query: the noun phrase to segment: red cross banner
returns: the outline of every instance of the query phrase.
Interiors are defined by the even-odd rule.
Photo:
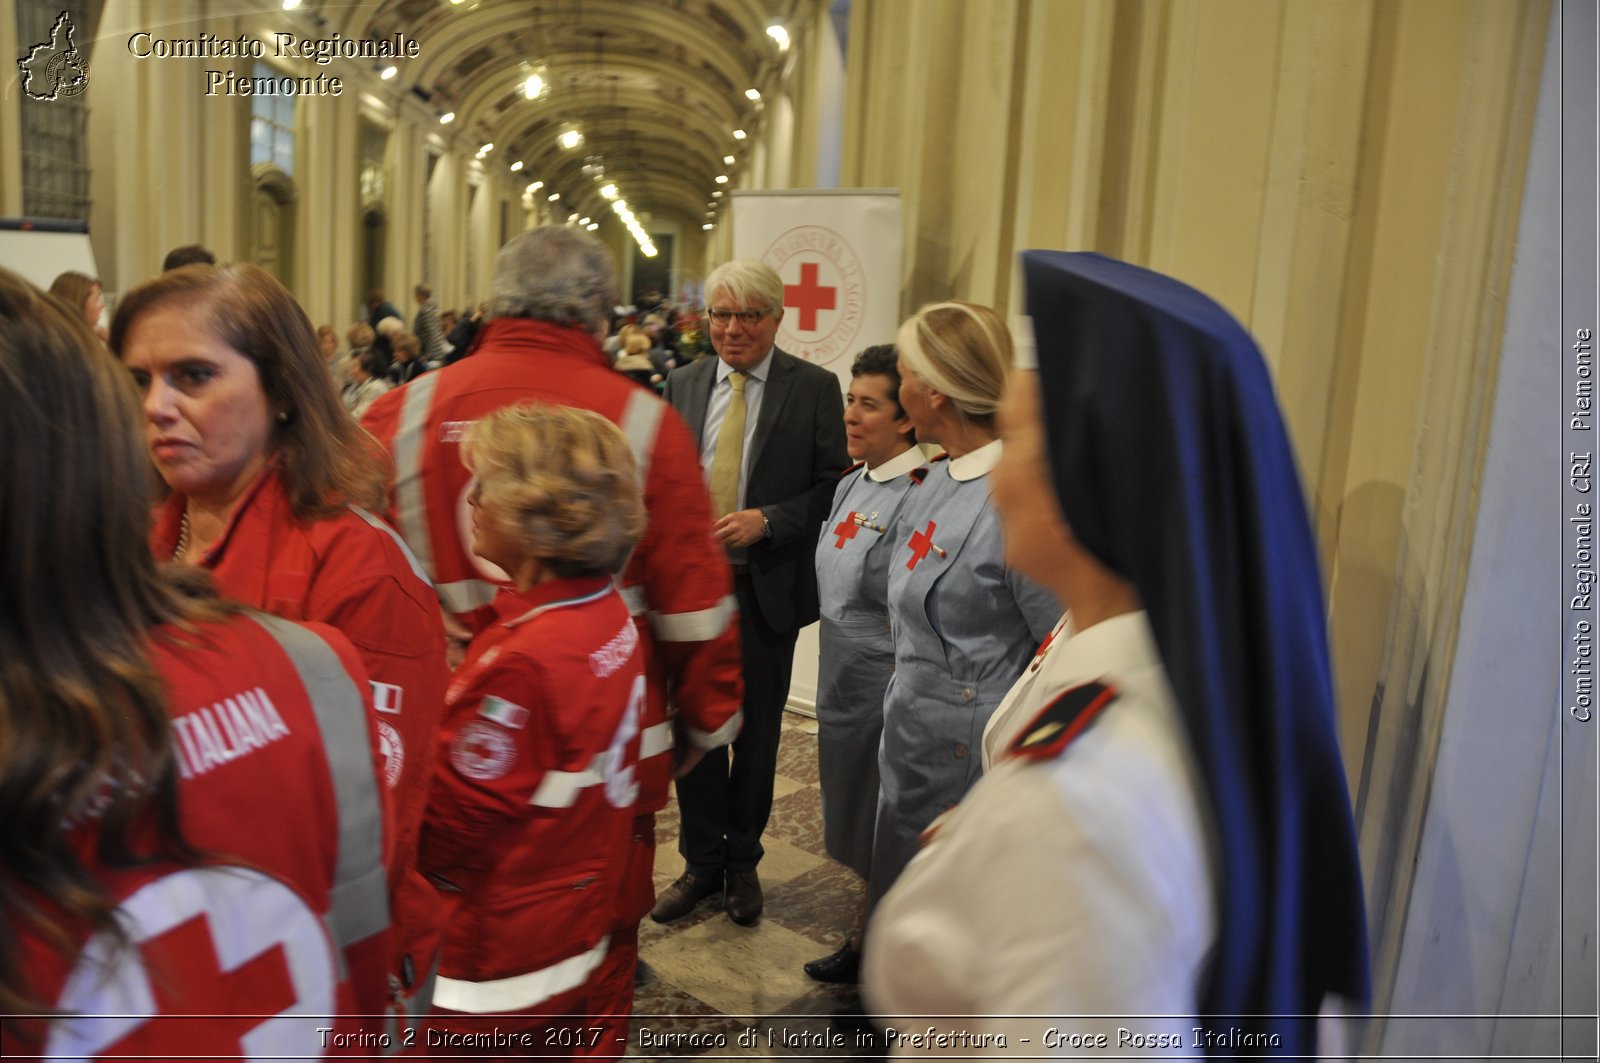
[[[898,190],[844,190],[735,191],[732,197],[733,257],[762,259],[778,272],[784,283],[784,313],[776,341],[782,349],[832,370],[847,388],[851,361],[861,349],[874,344],[893,342],[900,320],[901,210]]]

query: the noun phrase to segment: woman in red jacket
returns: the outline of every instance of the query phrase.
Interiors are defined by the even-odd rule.
[[[77,313],[8,272],[0,269],[0,584],[0,905],[0,1055],[8,1057],[316,1056],[369,1050],[355,1017],[383,1004],[389,950],[384,842],[389,833],[361,667],[350,644],[329,627],[306,628],[223,604],[196,573],[158,569],[146,546],[148,471],[137,443],[139,410],[127,378]]]
[[[626,1047],[626,1025],[604,1024],[592,1012],[614,1010],[591,996],[617,915],[630,841],[646,685],[637,629],[613,581],[644,528],[644,512],[629,444],[616,425],[588,410],[532,404],[501,409],[469,427],[463,457],[473,474],[473,551],[506,572],[512,585],[493,600],[496,621],[475,638],[449,692],[418,864],[461,902],[450,923],[427,1043],[440,1054],[525,1054],[554,1059],[574,1054],[617,1059]],[[510,1031],[517,1041],[495,1040]]]
[[[158,512],[150,540],[157,559],[189,562],[210,570],[224,596],[288,619],[324,622],[351,639],[366,667],[396,813],[394,1001],[416,1015],[425,1010],[437,946],[437,896],[414,870],[415,845],[432,757],[432,743],[448,678],[441,611],[430,586],[395,533],[368,510],[382,506],[386,464],[378,447],[343,410],[325,367],[311,322],[285,287],[255,264],[239,263],[223,266],[195,265],[167,272],[129,292],[120,303],[111,329],[111,348],[129,368],[143,397],[148,451],[170,493]]]

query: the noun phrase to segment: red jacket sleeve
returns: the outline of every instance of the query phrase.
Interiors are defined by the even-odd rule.
[[[537,662],[520,654],[507,654],[472,676],[447,708],[438,737],[437,766],[429,793],[418,865],[424,873],[442,877],[460,886],[493,865],[521,824],[535,811],[529,802],[547,772],[557,767],[557,741],[550,727],[548,682]]]
[[[700,466],[698,447],[677,411],[664,408],[646,483],[645,499],[651,522],[626,574],[624,584],[643,586],[649,626],[668,679],[668,697],[677,707],[679,720],[690,741],[700,748],[714,748],[731,742],[738,732],[743,691],[741,659],[731,573],[724,549],[713,539],[710,505]]]

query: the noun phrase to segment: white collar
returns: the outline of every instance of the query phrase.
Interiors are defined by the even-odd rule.
[[[919,447],[913,444],[909,449],[876,467],[867,467],[866,474],[873,482],[886,482],[899,478],[925,462],[926,460]]]
[[[1002,440],[996,439],[957,458],[950,458],[948,470],[950,477],[960,483],[978,479],[990,473],[998,464],[1002,451]]]
[[[764,384],[767,376],[776,347],[774,345],[757,364],[750,369],[745,371],[746,375]],[[718,364],[716,382],[719,385],[735,370],[717,355]]]

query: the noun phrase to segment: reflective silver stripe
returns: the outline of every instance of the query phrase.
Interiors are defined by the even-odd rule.
[[[542,969],[525,974],[486,982],[472,982],[440,976],[437,981],[432,1002],[439,1007],[458,1012],[478,1014],[512,1012],[535,1006],[558,994],[580,986],[600,964],[609,950],[610,938],[605,935],[591,950]]]
[[[389,927],[387,874],[382,861],[383,817],[361,693],[330,646],[307,629],[268,614],[250,613],[250,617],[276,639],[291,661],[307,693],[319,729],[330,770],[337,811],[338,852],[328,923],[343,968],[343,949]]]
[[[422,582],[431,586],[432,580],[403,538],[391,527],[379,517],[359,507],[352,505],[347,507],[370,525],[390,537],[400,550],[413,572]]]
[[[628,441],[635,459],[637,480],[641,493],[645,492],[660,422],[667,407],[667,402],[641,389],[631,394],[618,425]],[[628,570],[637,547],[637,542],[617,570],[619,578]],[[634,610],[634,615],[642,615],[643,609]]]
[[[459,614],[469,613],[492,602],[498,589],[495,584],[484,580],[470,579],[449,583],[436,584],[434,590],[449,612]]]
[[[649,617],[652,631],[662,642],[702,642],[716,638],[726,630],[734,615],[737,607],[735,598],[730,594],[710,608],[692,612],[672,613],[650,612]]]
[[[395,471],[395,497],[398,531],[410,546],[430,582],[438,571],[429,527],[421,464],[428,416],[437,384],[437,375],[429,373],[416,378],[403,391],[400,421],[392,448]],[[444,500],[441,504],[449,507],[450,501]]]
[[[643,730],[641,734],[640,760],[671,751],[673,747],[673,734],[671,721],[664,721]]]
[[[618,426],[628,441],[635,459],[639,483],[642,489],[647,478],[659,425],[666,407],[665,401],[641,389],[631,395]]]
[[[619,592],[632,615],[636,617],[644,616],[647,612],[647,606],[643,585],[634,585],[632,586],[618,586]]]
[[[599,768],[604,754],[596,756],[589,767],[577,772],[549,771],[544,774],[538,787],[530,799],[529,804],[540,807],[561,809],[571,807],[584,789],[601,783],[604,779]]]
[[[726,723],[712,733],[687,728],[687,735],[692,744],[698,748],[707,750],[719,748],[733,741],[742,729],[742,709],[733,714]]]

